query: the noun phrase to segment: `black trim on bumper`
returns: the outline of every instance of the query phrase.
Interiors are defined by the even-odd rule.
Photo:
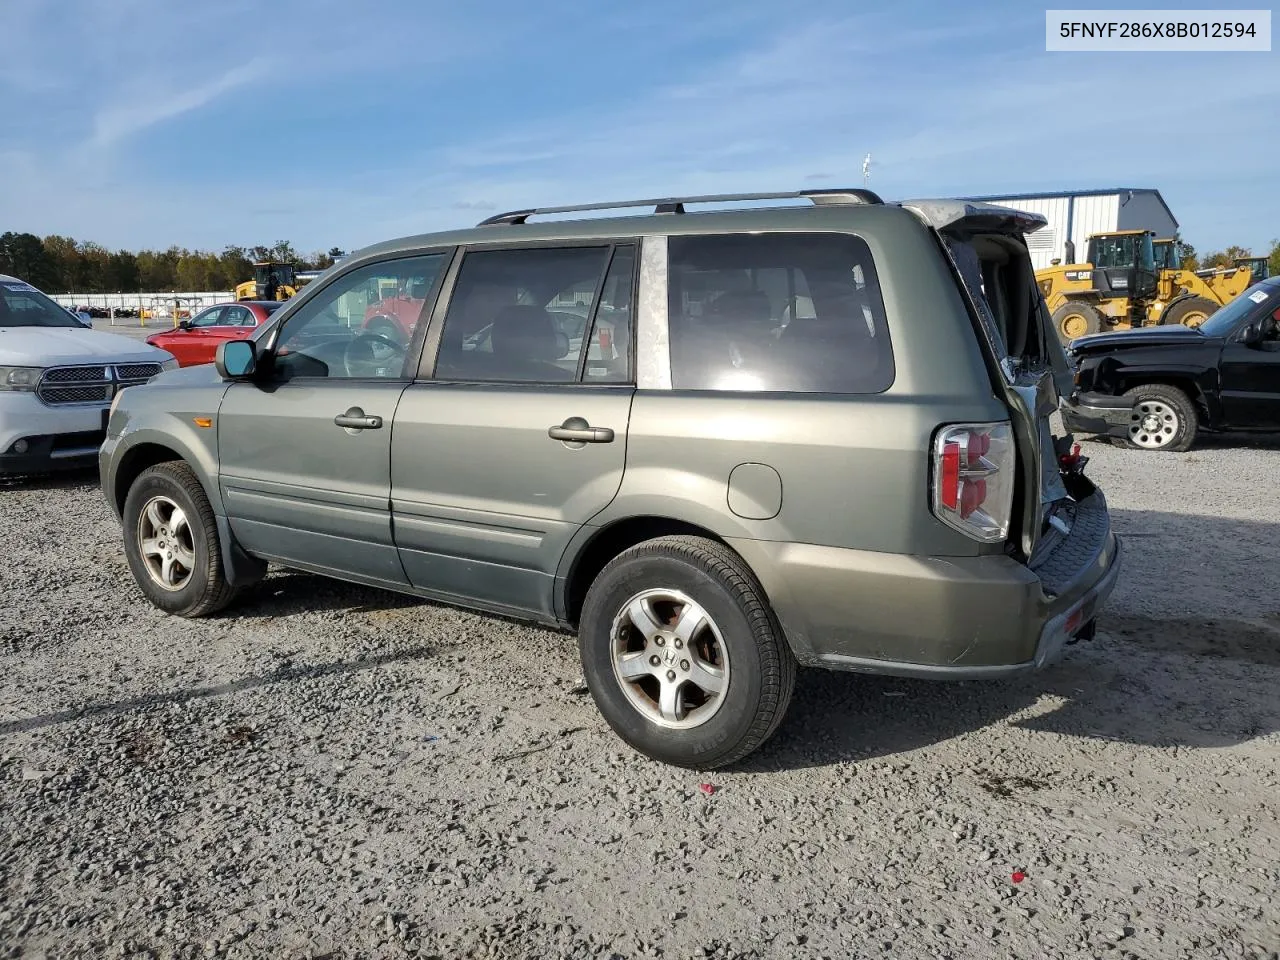
[[[1062,405],[1061,411],[1065,427],[1073,433],[1122,437],[1127,436],[1132,410],[1132,403],[1122,397],[1099,394],[1081,394],[1073,397]]]
[[[33,436],[21,438],[0,455],[0,475],[14,475],[44,473],[56,471],[88,469],[96,464],[99,449],[105,437],[105,431],[58,435]],[[13,447],[22,440],[26,441],[28,449],[22,453],[14,452]]]

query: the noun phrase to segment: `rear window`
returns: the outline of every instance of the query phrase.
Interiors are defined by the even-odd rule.
[[[852,235],[787,233],[670,237],[669,242],[669,320],[672,384],[674,389],[861,394],[882,392],[892,384],[894,371],[883,302],[869,249],[864,241]]]

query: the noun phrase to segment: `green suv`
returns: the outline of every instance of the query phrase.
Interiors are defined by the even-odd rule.
[[[188,618],[218,611],[271,563],[576,631],[586,680],[599,708],[618,735],[651,758],[701,769],[732,763],[759,746],[783,720],[799,665],[927,678],[996,678],[1044,666],[1094,629],[1094,616],[1114,584],[1121,556],[1103,496],[1086,478],[1069,437],[1054,437],[1049,418],[1070,388],[1070,371],[1037,288],[1024,237],[1044,219],[1008,208],[949,200],[885,203],[865,189],[667,199],[512,211],[471,229],[396,240],[360,251],[316,280],[249,340],[221,344],[215,364],[168,372],[117,397],[100,457],[103,492],[123,523],[125,553],[141,591],[161,609]],[[366,310],[390,289],[426,290],[420,311],[397,337],[365,326]],[[609,208],[645,208],[642,215],[598,216]]]

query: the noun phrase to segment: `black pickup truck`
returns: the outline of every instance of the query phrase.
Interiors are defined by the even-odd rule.
[[[1178,326],[1158,326],[1082,337],[1072,341],[1067,351],[1075,370],[1075,390],[1062,408],[1065,425],[1074,433],[1115,437],[1134,449],[1173,451],[1189,450],[1199,431],[1280,431],[1280,277],[1271,277],[1254,285],[1195,329]]]

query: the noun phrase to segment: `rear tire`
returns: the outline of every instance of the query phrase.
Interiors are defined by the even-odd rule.
[[[588,688],[605,720],[622,739],[649,758],[681,767],[707,770],[736,762],[763,744],[779,726],[793,693],[797,664],[758,582],[742,560],[724,545],[696,536],[670,536],[642,543],[620,554],[604,568],[589,588],[580,618],[579,647]]]
[[[1091,304],[1080,301],[1068,301],[1053,312],[1053,319],[1059,338],[1064,345],[1079,337],[1100,332],[1102,327],[1102,316]]]
[[[1198,416],[1194,402],[1181,389],[1164,384],[1149,384],[1132,388],[1122,395],[1132,400],[1133,408],[1128,435],[1120,441],[1125,447],[1152,452],[1184,452],[1190,449],[1198,433]]]
[[[225,578],[217,528],[212,508],[195,473],[185,462],[165,462],[143,471],[128,490],[123,512],[124,549],[133,577],[148,600],[167,613],[192,619],[216,612],[231,602],[237,592]]]
[[[1208,298],[1197,296],[1177,300],[1165,311],[1160,320],[1160,325],[1182,325],[1192,328],[1197,328],[1219,308],[1218,304]]]

